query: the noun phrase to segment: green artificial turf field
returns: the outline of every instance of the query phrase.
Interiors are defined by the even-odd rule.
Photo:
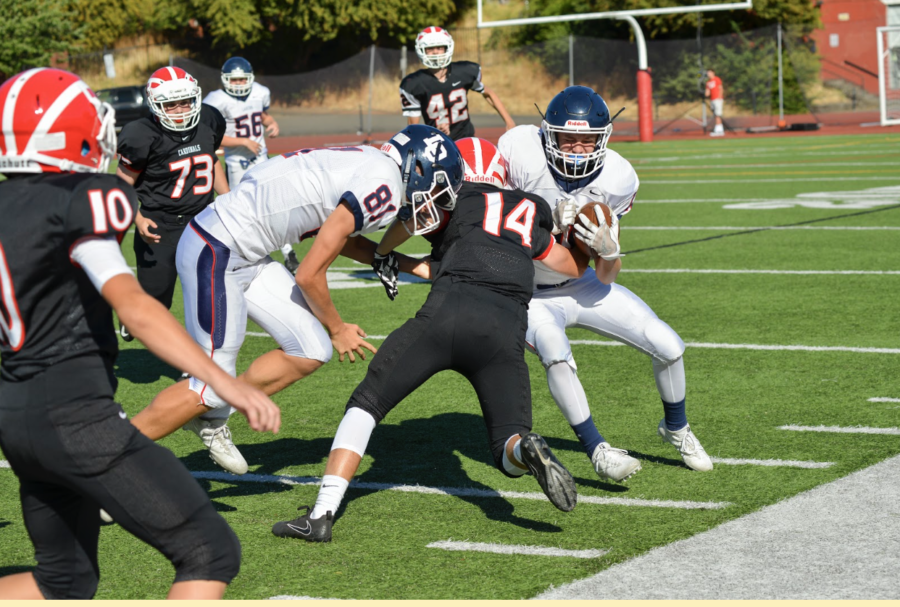
[[[273,399],[282,407],[283,425],[278,436],[253,434],[242,417],[231,417],[234,438],[252,468],[246,478],[221,473],[193,434],[180,431],[162,441],[193,471],[243,543],[243,569],[225,597],[256,600],[280,595],[364,599],[520,599],[586,576],[657,547],[694,534],[900,453],[900,438],[896,435],[792,431],[781,426],[897,428],[899,404],[868,399],[900,398],[896,382],[900,340],[900,137],[878,134],[866,136],[729,139],[610,145],[634,164],[642,183],[634,209],[622,221],[623,271],[617,281],[637,294],[686,341],[687,411],[692,427],[717,465],[709,474],[690,471],[655,432],[663,413],[647,357],[582,329],[570,331],[574,354],[598,427],[607,440],[642,460],[643,470],[623,485],[601,482],[548,392],[542,367],[529,353],[535,426],[577,479],[580,503],[573,513],[561,513],[545,500],[533,478],[509,479],[493,468],[475,392],[459,375],[441,373],[396,408],[377,429],[334,528],[334,541],[326,546],[276,538],[269,531],[274,522],[294,517],[298,505],[313,505],[329,448],[349,395],[363,377],[368,363],[339,363],[336,359]],[[382,338],[400,325],[426,300],[428,284],[401,284],[399,298],[391,303],[369,269],[339,257],[330,276],[334,301],[345,319]],[[101,530],[101,579],[97,599],[163,598],[174,573],[167,560],[117,527]],[[118,362],[119,400],[132,416],[180,375],[135,342],[123,345]],[[33,567],[32,548],[22,522],[15,476],[0,469],[0,575]],[[588,558],[452,551],[428,545],[446,541],[598,551]],[[276,345],[266,335],[248,335],[238,369]],[[404,252],[426,253],[422,240],[405,245]],[[122,247],[133,262],[130,236]],[[180,291],[173,312],[181,318]]]

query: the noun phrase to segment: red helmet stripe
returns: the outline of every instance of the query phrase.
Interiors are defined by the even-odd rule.
[[[32,76],[42,71],[47,68],[35,68],[30,70],[23,72],[10,88],[7,94],[7,100],[13,98],[12,102],[4,103],[4,110],[2,118],[2,127],[6,148],[4,154],[12,156],[18,154],[17,145],[15,140],[14,121],[15,107],[21,90]]]
[[[85,93],[89,88],[85,82],[79,79],[74,82],[65,89],[54,101],[50,107],[43,115],[27,144],[24,152],[35,151],[43,151],[35,149],[39,140],[50,131],[56,121],[65,109],[76,99],[78,95]]]

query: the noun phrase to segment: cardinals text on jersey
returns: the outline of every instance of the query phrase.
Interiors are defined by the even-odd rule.
[[[342,200],[348,202],[356,220],[354,235],[365,234],[385,228],[394,218],[401,205],[403,190],[398,165],[380,150],[367,146],[354,147],[306,149],[275,157],[251,169],[235,189],[220,198],[212,205],[244,259],[254,262],[287,244],[293,244],[316,234],[330,214]]]

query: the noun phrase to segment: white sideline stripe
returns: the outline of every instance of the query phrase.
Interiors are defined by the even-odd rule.
[[[900,275],[900,271],[869,271],[847,270],[781,270],[749,269],[623,269],[620,271],[630,273],[663,274],[752,274],[779,275]]]
[[[449,551],[469,551],[511,555],[516,554],[523,555],[578,558],[586,559],[597,558],[609,552],[605,550],[594,549],[578,550],[571,550],[548,547],[520,545],[511,545],[465,542],[448,540],[429,543],[426,548],[436,548]]]
[[[665,185],[690,184],[717,184],[740,183],[794,183],[798,181],[798,178],[775,178],[771,179],[722,179],[700,180],[642,180],[642,184]],[[889,181],[896,180],[897,177],[886,176],[857,176],[835,177],[805,177],[817,182],[836,181]]]
[[[549,501],[543,493],[493,490],[466,488],[416,486],[387,483],[365,482],[352,481],[349,486],[356,489],[389,490],[413,493],[467,497],[476,497],[522,499],[542,501]],[[687,509],[722,509],[732,505],[730,502],[707,502],[675,501],[601,497],[595,496],[578,496],[578,502],[599,505],[636,506]],[[315,477],[295,477],[279,475],[266,475],[248,474],[237,476],[223,472],[195,471],[191,473],[195,478],[231,482],[243,482],[270,483],[292,485],[319,485],[322,479]]]
[[[753,459],[712,458],[711,458],[714,464],[733,465],[752,465],[770,467],[789,467],[809,469],[814,469],[827,468],[833,466],[834,462],[821,462],[769,459],[765,460]]]
[[[718,231],[741,230],[831,230],[838,231],[842,230],[861,231],[891,231],[900,230],[900,226],[637,226],[625,225],[626,230],[681,231]],[[649,202],[670,202],[668,201],[646,201]]]
[[[337,599],[305,596],[281,595],[270,597],[268,600],[354,600],[352,599]]]
[[[867,398],[868,402],[878,403],[882,402],[886,402],[895,403],[900,402],[900,398],[882,397],[874,397],[868,399]]]
[[[739,349],[773,351],[851,352],[860,353],[900,354],[900,349],[886,348],[869,348],[834,346],[775,345],[749,344],[726,344],[699,342],[685,342],[686,347],[706,349]],[[626,346],[622,343],[611,341],[585,340],[570,340],[571,345]]]
[[[824,432],[831,433],[868,434],[896,435],[900,435],[900,428],[884,428],[862,427],[819,426],[784,425],[777,428],[779,429],[793,431]]]
[[[843,352],[889,354],[900,354],[900,349],[890,348],[871,348],[836,346],[773,345],[759,344],[730,344],[699,342],[685,342],[685,346],[701,349],[729,349],[775,351],[800,351],[823,352]],[[570,345],[605,346],[616,347],[628,345],[623,343],[614,341],[586,340],[570,340]],[[270,337],[268,333],[262,332],[247,332],[246,336],[259,337]],[[388,336],[378,335],[369,335],[364,339],[374,341],[383,340]]]

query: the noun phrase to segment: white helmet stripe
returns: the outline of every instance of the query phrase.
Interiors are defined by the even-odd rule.
[[[45,111],[41,119],[28,142],[23,153],[34,152],[37,142],[41,140],[43,135],[47,134],[61,114],[78,95],[84,93],[89,87],[85,82],[79,79],[71,84],[53,103],[49,109]]]
[[[168,66],[166,68],[169,72],[170,75],[173,80],[178,79],[178,75],[173,68],[174,67]]]
[[[13,156],[18,154],[15,138],[13,122],[14,122],[15,107],[18,100],[18,94],[30,78],[37,73],[48,68],[35,68],[30,70],[23,72],[12,86],[8,92],[7,99],[14,98],[13,102],[5,104],[2,119],[2,126],[6,147],[6,156]]]
[[[484,159],[482,153],[482,148],[481,144],[479,140],[476,139],[472,142],[474,143],[473,147],[475,153],[476,167],[474,167],[476,174],[484,174]]]

